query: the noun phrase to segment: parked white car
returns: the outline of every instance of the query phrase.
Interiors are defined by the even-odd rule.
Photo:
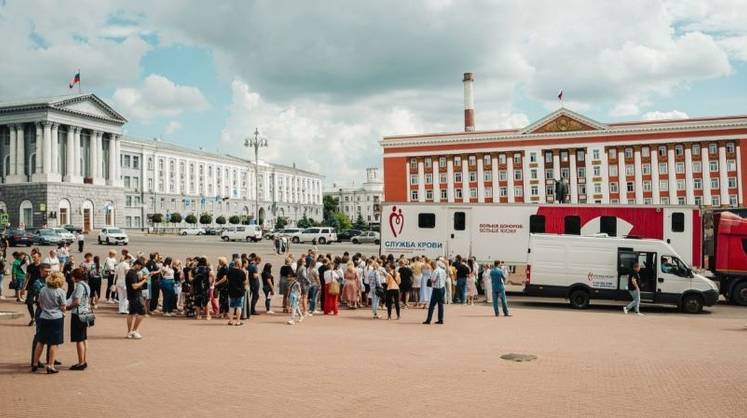
[[[224,229],[220,236],[222,240],[227,241],[242,240],[256,242],[262,240],[262,231],[260,227],[256,225],[244,225],[240,226],[231,226]]]
[[[71,243],[75,241],[76,240],[76,236],[65,228],[58,227],[56,228],[49,228],[51,229],[57,233],[62,239],[64,241],[67,243]]]
[[[179,234],[183,236],[192,235],[205,235],[206,231],[202,228],[186,228],[181,230]]]
[[[128,236],[125,231],[119,228],[112,227],[110,228],[102,228],[98,235],[98,243],[103,245],[103,243],[116,245],[120,244],[127,245],[129,241]]]
[[[303,243],[310,242],[314,244],[330,244],[337,241],[337,234],[335,228],[327,227],[311,227],[313,228],[308,228],[300,232],[293,234],[290,238],[292,243]]]
[[[350,241],[354,244],[369,243],[373,243],[378,245],[380,242],[380,233],[373,231],[365,231],[360,234],[352,237]]]

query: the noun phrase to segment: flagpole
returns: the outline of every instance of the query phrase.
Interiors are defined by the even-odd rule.
[[[82,94],[82,78],[80,76],[80,69],[78,69],[78,76],[79,80],[78,82],[79,94]]]

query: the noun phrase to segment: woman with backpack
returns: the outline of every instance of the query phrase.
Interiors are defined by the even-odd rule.
[[[202,319],[202,315],[204,314],[206,320],[211,320],[210,310],[208,306],[209,302],[209,293],[211,285],[211,272],[205,257],[199,257],[197,260],[197,265],[194,270],[192,284],[193,297],[195,313],[195,319]]]
[[[81,267],[73,270],[72,275],[75,282],[75,286],[72,295],[68,300],[66,309],[71,312],[70,329],[70,334],[71,342],[76,344],[78,363],[70,367],[70,370],[74,370],[81,371],[87,368],[87,328],[92,325],[91,299],[92,293],[90,285],[86,282],[87,278],[91,277],[91,271],[87,272]]]

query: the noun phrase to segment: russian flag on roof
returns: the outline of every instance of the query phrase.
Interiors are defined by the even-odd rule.
[[[72,89],[74,85],[80,83],[80,71],[78,71],[74,76],[70,82],[69,84],[69,88]]]

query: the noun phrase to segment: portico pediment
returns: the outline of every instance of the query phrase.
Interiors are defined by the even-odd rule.
[[[68,112],[104,119],[114,122],[125,123],[126,119],[97,97],[92,95],[82,95],[50,103],[51,107],[58,110]]]
[[[565,132],[582,131],[604,130],[608,127],[591,119],[564,108],[561,108],[525,128],[520,132],[524,134],[561,133]]]

